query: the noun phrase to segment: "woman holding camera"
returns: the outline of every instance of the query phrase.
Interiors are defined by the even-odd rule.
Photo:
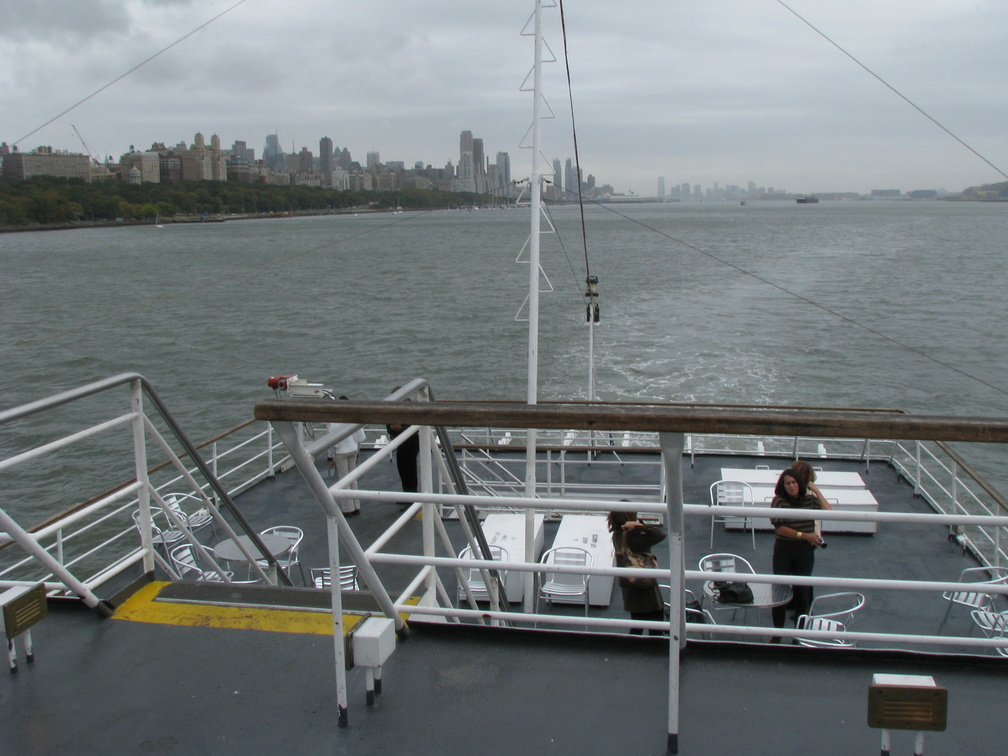
[[[657,568],[657,561],[650,548],[665,539],[667,534],[656,525],[647,525],[638,521],[636,512],[614,512],[609,513],[607,521],[614,545],[617,566]],[[631,577],[619,577],[619,583],[623,598],[624,610],[630,614],[631,619],[646,621],[665,621],[665,606],[657,581],[651,578]],[[644,630],[636,628],[631,630],[631,634],[642,634]]]
[[[810,576],[813,572],[815,547],[825,544],[818,532],[811,511],[831,508],[826,500],[809,491],[799,473],[792,468],[782,472],[776,485],[771,507],[794,510],[810,510],[807,517],[795,519],[771,519],[775,534],[772,564],[774,574]],[[793,598],[791,603],[796,617],[807,613],[811,604],[813,591],[811,586],[793,586]],[[787,605],[773,607],[772,613],[774,627],[783,627],[786,619]]]

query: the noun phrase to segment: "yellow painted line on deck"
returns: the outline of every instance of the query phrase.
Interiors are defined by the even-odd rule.
[[[287,609],[274,609],[255,607],[235,607],[173,602],[159,602],[154,600],[167,582],[152,582],[138,591],[120,605],[113,615],[113,619],[159,624],[200,627],[251,630],[323,635],[332,636],[333,624],[331,611],[302,611]],[[359,615],[344,614],[342,631],[344,636],[365,617]],[[405,621],[409,615],[402,615]]]

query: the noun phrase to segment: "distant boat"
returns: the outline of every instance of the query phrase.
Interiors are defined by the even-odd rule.
[[[795,202],[798,204],[818,204],[819,200],[817,197],[813,196],[797,197]]]
[[[164,228],[164,227],[159,221],[159,211],[156,215],[155,224],[156,228]]]

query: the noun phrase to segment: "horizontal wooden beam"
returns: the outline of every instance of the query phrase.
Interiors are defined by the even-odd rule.
[[[651,405],[612,403],[552,403],[530,404],[501,402],[337,401],[301,397],[263,400],[255,405],[255,419],[273,421],[430,425],[434,426],[595,430],[604,431],[677,432],[711,434],[950,441],[996,443],[1008,443],[1008,418],[917,416],[894,411],[783,408],[694,405]]]

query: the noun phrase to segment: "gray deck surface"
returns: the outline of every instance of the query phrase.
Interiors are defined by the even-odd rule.
[[[0,730],[4,754],[104,753],[243,754],[660,754],[665,752],[667,649],[665,639],[573,635],[418,626],[383,669],[383,691],[372,710],[365,706],[362,670],[349,673],[349,728],[336,728],[331,639],[319,636],[165,626],[99,619],[83,609],[59,609],[35,631],[37,661],[14,676],[0,676]],[[867,690],[873,672],[929,674],[949,690],[948,731],[927,734],[927,754],[996,754],[1004,752],[1003,698],[1008,669],[993,659],[978,662],[941,658],[822,654],[808,649],[720,645],[689,650],[683,663],[680,754],[877,754],[881,735],[866,726]],[[912,753],[911,733],[894,733],[893,753]]]
[[[80,607],[57,606],[33,631],[37,661],[11,677],[0,671],[0,753],[215,754],[595,754],[662,754],[666,747],[667,641],[663,639],[416,624],[383,670],[384,691],[373,710],[364,706],[364,671],[350,671],[349,728],[336,728],[332,640],[323,636],[155,625],[100,619]],[[1003,659],[861,651],[825,654],[809,649],[751,644],[691,643],[683,664],[680,754],[877,754],[881,735],[866,726],[867,690],[873,672],[929,674],[949,690],[948,731],[927,734],[926,754],[1003,754],[1008,731],[1001,715],[1008,670]],[[909,530],[883,525],[875,536],[835,536],[817,558],[816,574],[953,579],[972,562],[947,540],[944,528],[913,527]],[[304,567],[325,565],[324,519],[296,472],[287,472],[241,496],[237,502],[256,527],[295,523],[307,531],[301,555]],[[934,633],[946,606],[937,595],[871,594],[857,628]],[[885,510],[924,509],[890,468],[875,464],[866,479]],[[770,571],[771,536],[758,533],[754,552],[749,535],[717,530],[713,548],[749,557],[757,570]],[[364,501],[363,514],[348,521],[366,547],[400,512],[398,505]],[[686,502],[703,503],[724,459],[698,459],[697,468],[687,475]],[[708,552],[709,524],[687,520],[687,566]],[[382,465],[365,487],[390,487],[396,483],[394,465]],[[409,568],[380,569],[392,592],[406,584]],[[893,733],[893,753],[912,753],[912,734]],[[957,613],[945,632],[966,632],[970,619]],[[617,594],[610,609],[594,613],[625,617]],[[826,463],[832,469],[860,469],[864,466]],[[657,551],[663,566],[668,552]],[[454,539],[458,524],[448,523]]]

